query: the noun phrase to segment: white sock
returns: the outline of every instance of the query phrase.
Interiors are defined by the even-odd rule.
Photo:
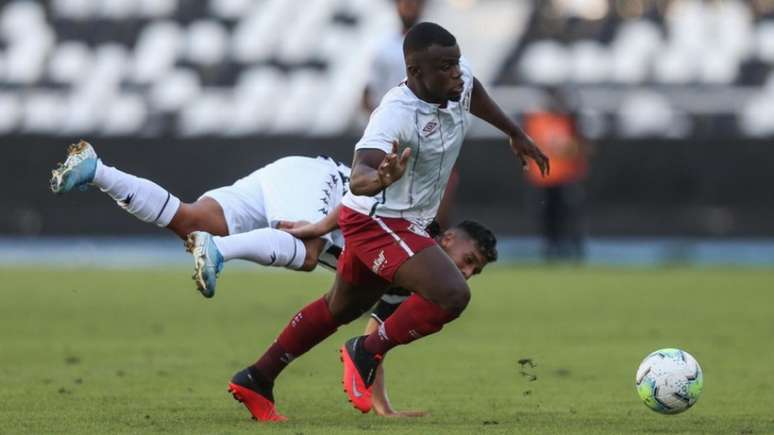
[[[214,236],[213,240],[225,261],[237,258],[251,261],[266,266],[286,267],[292,269],[299,269],[303,266],[306,254],[306,250],[302,241],[283,231],[271,228],[262,228],[249,232],[221,237]]]
[[[118,205],[144,222],[153,223],[161,227],[166,227],[171,221],[180,206],[180,200],[165,189],[153,182],[121,171],[113,167],[108,166],[98,161],[93,182],[100,190],[106,193],[118,203]]]

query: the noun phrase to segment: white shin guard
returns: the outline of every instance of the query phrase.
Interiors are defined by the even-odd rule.
[[[115,168],[104,165],[101,161],[98,161],[93,183],[117,202],[124,209],[144,222],[156,224],[160,227],[167,227],[179,208],[181,203],[179,199],[154,182],[125,173]]]
[[[292,269],[299,269],[303,266],[306,254],[306,249],[302,241],[283,231],[271,228],[262,228],[244,233],[231,235],[223,237],[213,237],[214,241],[225,261],[233,259],[242,259],[250,261],[266,266],[286,267]]]

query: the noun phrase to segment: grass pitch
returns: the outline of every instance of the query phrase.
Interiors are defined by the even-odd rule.
[[[340,366],[336,350],[343,341],[363,330],[363,319],[340,329],[334,336],[291,365],[279,379],[275,390],[279,410],[291,418],[287,424],[261,425],[249,420],[247,411],[226,393],[226,383],[234,372],[255,360],[298,309],[328,288],[333,276],[324,272],[308,274],[227,268],[214,300],[205,300],[195,291],[188,270],[55,270],[26,268],[0,269],[0,433],[241,433],[270,432],[300,434],[387,433],[442,434],[459,433],[774,433],[774,292],[774,270],[664,268],[652,269],[501,268],[493,268],[471,282],[475,295],[465,315],[436,335],[392,352],[385,362],[390,395],[397,407],[429,410],[431,417],[399,421],[359,414],[348,405],[340,386]],[[680,347],[694,354],[705,371],[705,391],[695,408],[676,416],[657,415],[641,404],[633,386],[635,370],[646,354],[661,347]],[[537,367],[522,369],[517,360],[530,358]]]

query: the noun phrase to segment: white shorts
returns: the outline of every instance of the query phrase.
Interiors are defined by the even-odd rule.
[[[260,228],[275,227],[281,221],[300,221],[315,222],[321,220],[340,203],[343,195],[342,184],[336,166],[327,159],[292,156],[280,159],[264,167],[237,181],[233,185],[219,188],[206,192],[201,196],[211,198],[218,202],[222,208],[230,234],[237,234]],[[334,245],[343,246],[343,237],[338,230],[323,237]]]

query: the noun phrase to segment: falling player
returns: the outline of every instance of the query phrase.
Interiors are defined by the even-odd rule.
[[[308,271],[314,269],[319,262],[332,263],[344,243],[341,233],[337,231],[312,239],[302,241],[275,227],[282,221],[312,221],[321,219],[333,208],[337,206],[348,189],[350,168],[327,157],[315,158],[296,156],[282,158],[255,171],[231,185],[206,192],[194,203],[185,203],[156,183],[127,173],[103,163],[89,143],[82,141],[70,147],[66,161],[53,171],[50,183],[52,192],[62,194],[81,186],[94,185],[114,199],[122,208],[142,221],[167,228],[186,241],[195,255],[196,265],[194,278],[201,293],[207,297],[213,297],[216,287],[215,275],[223,266],[223,262],[236,258],[246,259],[262,265]],[[299,174],[294,183],[278,182],[290,174]]]

